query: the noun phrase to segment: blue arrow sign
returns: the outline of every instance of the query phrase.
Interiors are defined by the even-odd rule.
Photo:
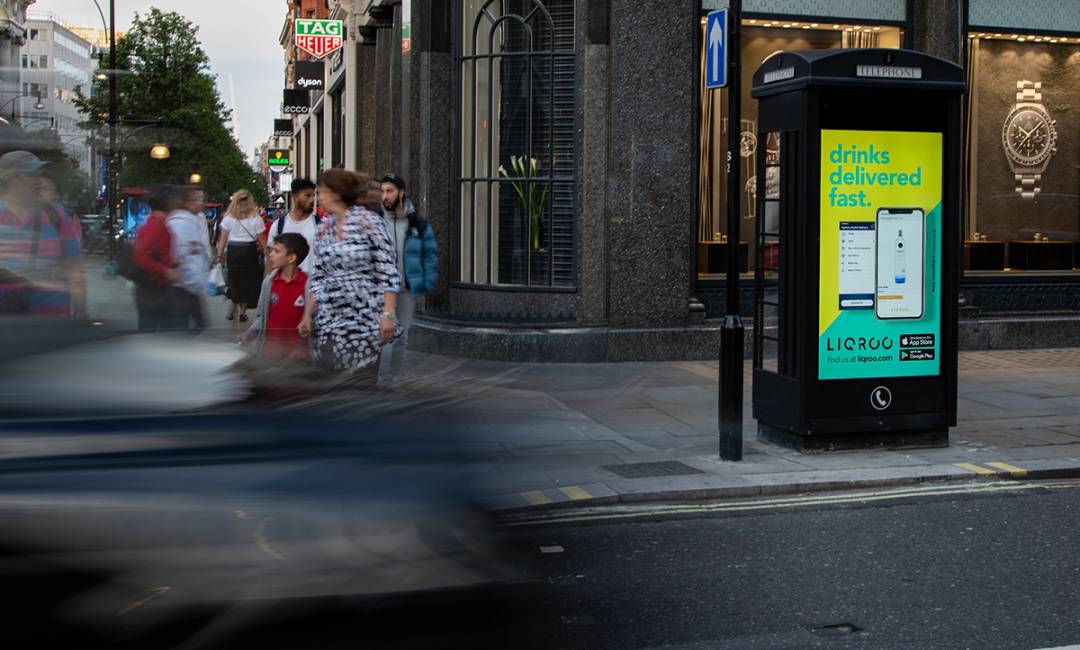
[[[712,89],[727,86],[727,73],[728,9],[710,12],[707,17],[707,25],[705,37],[706,59],[706,87]]]

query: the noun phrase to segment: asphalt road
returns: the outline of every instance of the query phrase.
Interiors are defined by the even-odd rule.
[[[595,512],[574,522],[518,526],[517,541],[530,549],[546,580],[535,628],[541,647],[596,649],[830,648],[919,649],[987,648],[1028,650],[1080,644],[1080,484],[1048,483],[1034,489],[973,491],[946,485],[905,498],[866,494],[856,497],[819,496],[717,506],[706,512],[679,511],[679,507],[643,508],[626,512]]]

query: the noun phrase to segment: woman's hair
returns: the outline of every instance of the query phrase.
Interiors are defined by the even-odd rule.
[[[354,172],[338,168],[326,170],[320,178],[320,183],[341,196],[342,201],[348,206],[357,205],[365,196],[372,178],[370,174],[362,172]]]
[[[241,189],[234,193],[230,198],[230,203],[226,212],[237,219],[244,219],[258,214],[258,207],[253,196],[249,190]]]

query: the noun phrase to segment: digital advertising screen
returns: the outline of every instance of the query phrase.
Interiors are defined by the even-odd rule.
[[[940,374],[943,137],[942,133],[840,130],[821,131],[821,161],[819,337],[818,378],[824,380],[932,376]]]

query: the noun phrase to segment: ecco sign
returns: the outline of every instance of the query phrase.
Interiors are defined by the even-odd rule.
[[[311,90],[320,90],[324,89],[324,63],[321,61],[298,61],[295,65],[295,86],[298,89]]]
[[[283,103],[282,112],[289,115],[299,115],[308,114],[310,110],[310,104],[308,92],[304,90],[293,90],[285,89],[283,96]]]
[[[273,133],[274,137],[291,137],[293,133],[292,119],[274,119],[274,129]]]
[[[301,50],[310,54],[316,58],[322,58],[342,47],[343,43],[343,22],[338,20],[298,19],[294,22],[296,26],[295,44]]]

